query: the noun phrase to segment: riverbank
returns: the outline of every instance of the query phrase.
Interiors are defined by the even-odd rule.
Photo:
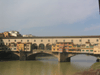
[[[97,62],[95,63],[91,66],[89,70],[81,72],[78,72],[73,75],[100,75],[100,62]]]

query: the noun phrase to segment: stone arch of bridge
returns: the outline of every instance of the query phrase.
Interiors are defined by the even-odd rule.
[[[69,53],[67,57],[73,57],[77,55],[81,55],[80,54],[81,53],[75,53]],[[89,56],[98,57],[98,55],[91,54],[87,53],[82,53],[81,54],[83,54],[88,56],[89,54]]]
[[[37,53],[32,53],[27,55],[27,60],[31,60],[35,59],[37,55],[42,54],[48,54],[53,56],[54,57],[58,58],[58,55],[56,54],[44,52],[39,52]]]
[[[47,44],[46,45],[46,50],[51,50],[52,45],[49,43]]]
[[[8,51],[10,52],[2,52],[1,51],[0,56],[2,60],[8,59],[6,60],[19,60],[20,54],[18,53],[12,52]]]
[[[39,44],[39,49],[45,50],[45,45],[42,43]]]

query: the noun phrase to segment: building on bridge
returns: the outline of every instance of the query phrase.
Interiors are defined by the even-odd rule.
[[[31,45],[32,43],[31,42],[25,43],[18,42],[17,45],[17,51],[21,51],[19,50],[24,51],[29,51],[30,53],[31,49]]]
[[[6,45],[2,45],[2,49],[6,51],[19,51],[17,52],[22,51],[26,51],[30,52],[31,50],[31,43],[30,42],[28,43],[15,42],[12,42],[8,44],[6,42]]]
[[[26,59],[30,58],[29,59],[33,58],[33,55],[35,60],[36,55],[42,53],[52,54],[53,55],[57,57],[59,61],[65,61],[67,57],[67,61],[70,61],[70,58],[75,55],[78,54],[83,54],[83,53],[96,56],[98,57],[98,60],[100,60],[100,50],[99,52],[100,48],[100,44],[99,46],[100,41],[99,41],[100,36],[67,36],[63,37],[4,37],[0,38],[0,49],[3,51],[9,51],[10,48],[10,51],[16,51],[14,52],[18,51],[18,53],[15,53],[21,57],[21,53],[20,52],[22,51],[26,53],[24,53],[25,55],[25,59]],[[31,52],[26,52],[28,51],[33,51]]]
[[[81,47],[80,49],[81,46],[77,44],[75,44],[72,42],[57,42],[56,44],[52,45],[52,52],[81,52]]]
[[[92,53],[96,54],[100,54],[100,44],[99,42],[98,46],[94,46],[94,52]]]
[[[93,53],[94,49],[93,46],[95,46],[90,43],[90,42],[86,42],[86,44],[82,45],[81,48],[81,53]]]
[[[86,42],[86,44],[80,44],[82,45],[76,44],[75,44],[72,42],[57,42],[57,43],[52,45],[52,52],[67,52],[71,53],[69,52],[74,53],[90,53],[94,54],[92,53],[96,54],[100,54],[100,44],[97,46],[92,45],[90,42]],[[94,52],[94,50],[95,50],[95,51]],[[98,52],[98,50],[99,50],[99,51]]]

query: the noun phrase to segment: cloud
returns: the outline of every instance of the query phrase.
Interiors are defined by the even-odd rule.
[[[27,28],[36,27],[47,26],[63,24],[72,24],[86,19],[95,13],[98,6],[98,5],[97,1],[93,0],[8,0],[10,1],[6,0],[2,0],[0,1],[1,5],[0,3],[0,8],[2,12],[0,12],[0,26],[3,26],[3,28],[7,27],[9,28],[13,28],[17,29],[18,28],[22,29]]]
[[[88,31],[100,29],[100,25],[95,26],[97,25],[92,25],[91,27],[83,29],[85,30],[83,31]]]

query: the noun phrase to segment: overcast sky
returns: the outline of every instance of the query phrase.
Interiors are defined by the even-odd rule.
[[[0,32],[15,30],[20,32],[22,34],[31,34],[37,36],[72,36],[89,35],[100,35],[100,20],[99,9],[98,0],[0,0]]]

